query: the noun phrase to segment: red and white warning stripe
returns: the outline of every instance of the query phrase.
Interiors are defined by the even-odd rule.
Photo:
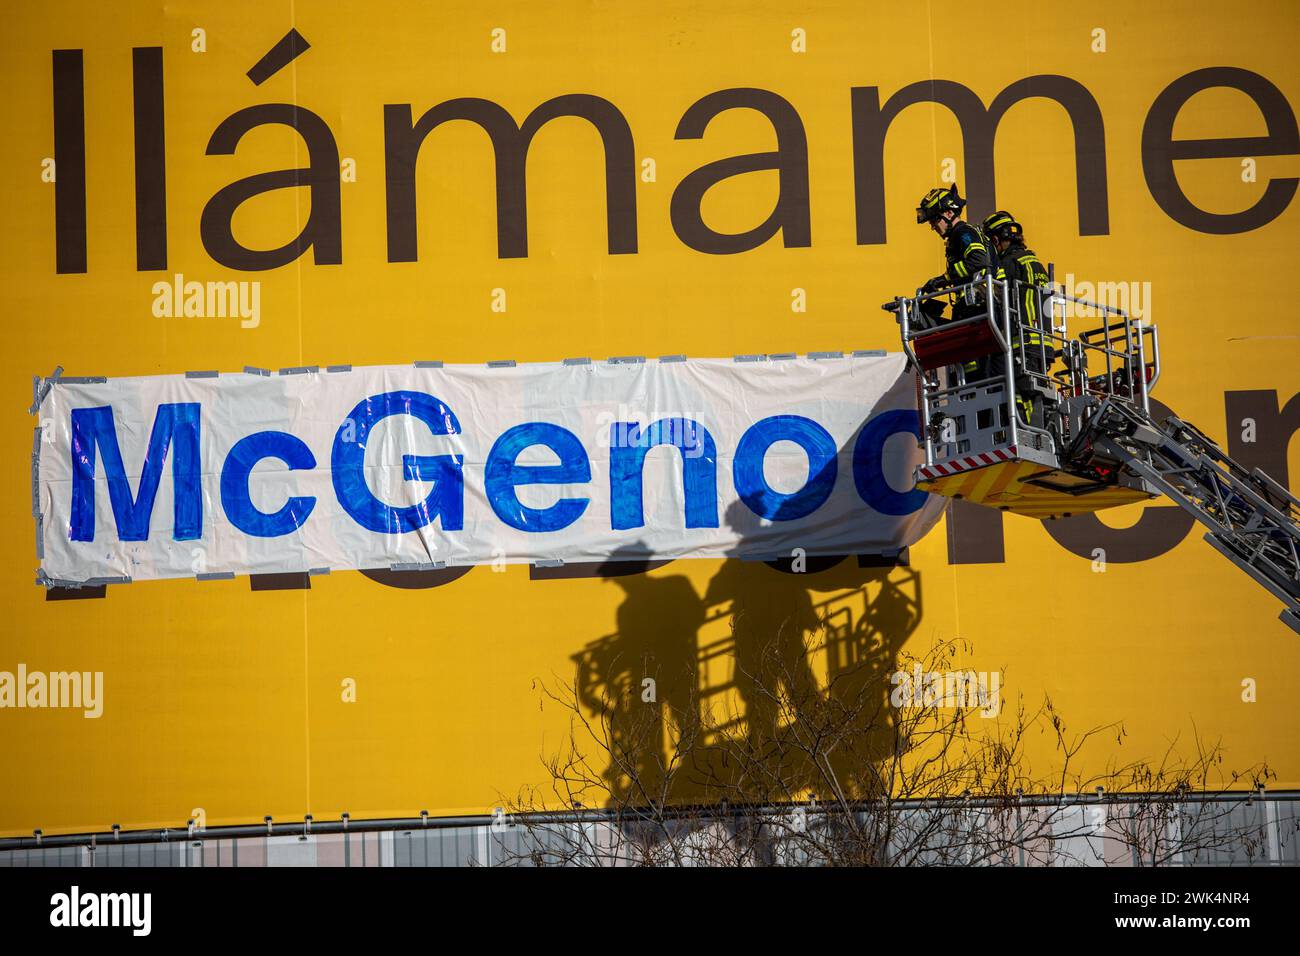
[[[996,449],[976,455],[959,458],[929,466],[920,466],[917,472],[919,481],[931,480],[1005,461],[1012,460],[1016,457],[1017,447],[1013,445],[1003,449]]]

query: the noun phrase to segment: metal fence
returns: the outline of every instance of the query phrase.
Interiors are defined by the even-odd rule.
[[[631,866],[646,858],[631,851],[615,821],[595,810],[522,822],[500,813],[495,816],[316,822],[192,830],[115,831],[107,834],[69,834],[0,839],[0,867],[451,867],[517,865],[559,861],[574,844],[602,848],[598,860],[589,855],[580,862]],[[1163,866],[1300,866],[1300,792],[1200,795],[1176,804],[1156,798],[1171,815],[1173,848]],[[1048,826],[1032,839],[999,854],[981,854],[975,863],[1018,866],[1134,866],[1151,864],[1117,830],[1137,796],[1065,801],[1055,798],[1024,799],[1025,812],[1048,809]],[[692,854],[692,837],[708,831],[711,839],[727,834],[738,818],[734,811],[697,811],[679,821],[677,832],[685,835],[672,852],[655,861],[687,865],[704,859]],[[759,853],[746,855],[748,865],[809,865],[806,852],[775,836]],[[924,830],[937,808],[920,803],[894,805],[900,832]],[[933,845],[909,856],[914,864],[968,862],[938,835]],[[970,832],[993,825],[991,812],[974,806],[960,812],[969,816]],[[774,807],[744,811],[751,820],[758,811],[783,820],[801,808]]]

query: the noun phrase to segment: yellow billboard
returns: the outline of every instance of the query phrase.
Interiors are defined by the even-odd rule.
[[[541,761],[567,734],[565,714],[543,706],[538,683],[571,676],[617,644],[682,639],[712,648],[741,609],[753,619],[808,607],[825,616],[859,596],[906,585],[907,600],[882,620],[888,647],[961,639],[974,648],[976,671],[1001,673],[1005,692],[1048,696],[1081,727],[1122,721],[1124,754],[1144,758],[1195,728],[1240,767],[1267,762],[1281,787],[1300,787],[1300,643],[1277,619],[1277,602],[1206,546],[1190,518],[1162,500],[1048,523],[960,504],[891,571],[846,561],[799,576],[737,560],[681,560],[634,578],[513,566],[259,579],[149,581],[77,592],[36,587],[28,467],[32,375],[131,376],[207,370],[685,354],[696,358],[898,348],[898,327],[877,307],[940,271],[941,244],[913,219],[917,199],[934,185],[959,183],[972,217],[1012,209],[1067,292],[1110,300],[1160,327],[1164,369],[1156,399],[1286,485],[1300,464],[1291,439],[1300,422],[1300,334],[1287,285],[1300,234],[1295,5],[1262,2],[1243,18],[1201,3],[1144,6],[1115,2],[1037,11],[1032,18],[975,15],[962,4],[630,3],[146,2],[22,4],[4,13],[5,218],[0,257],[10,342],[0,357],[10,387],[0,587],[8,610],[0,673],[92,675],[93,707],[0,707],[0,835],[175,825],[199,814],[208,826],[282,819],[482,813],[546,774]]]

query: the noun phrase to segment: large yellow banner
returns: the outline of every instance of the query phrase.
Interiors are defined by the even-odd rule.
[[[678,561],[632,578],[519,566],[259,579],[149,581],[77,592],[36,588],[30,478],[32,375],[129,376],[209,370],[683,354],[700,357],[898,348],[897,327],[877,306],[941,271],[942,245],[912,212],[929,187],[958,183],[973,219],[1007,208],[1068,292],[1109,301],[1160,327],[1164,371],[1155,398],[1285,485],[1298,471],[1300,333],[1289,283],[1300,244],[1297,7],[1289,2],[1255,3],[1248,18],[1208,4],[1080,4],[1009,17],[944,3],[630,3],[150,2],[20,4],[5,11],[2,52],[5,204],[0,260],[9,342],[0,354],[7,399],[0,592],[7,608],[0,666],[16,696],[0,710],[0,835],[182,824],[197,812],[209,826],[262,820],[486,812],[545,773],[541,761],[569,732],[565,713],[541,705],[540,686],[609,651],[680,639],[695,650],[711,646],[738,612],[775,619],[793,608],[869,616],[882,589],[905,589],[906,605],[878,611],[883,653],[944,640],[969,641],[975,671],[1001,673],[1003,698],[1046,695],[1079,727],[1122,721],[1125,733],[1089,760],[1148,758],[1194,736],[1221,743],[1230,766],[1269,765],[1279,786],[1300,787],[1300,642],[1277,618],[1278,603],[1203,543],[1193,521],[1167,501],[1046,523],[960,504],[891,571],[845,561],[800,575],[742,561]],[[92,707],[17,706],[30,675],[78,672],[99,689]]]

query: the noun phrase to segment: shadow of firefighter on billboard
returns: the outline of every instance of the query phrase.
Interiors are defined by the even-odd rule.
[[[686,575],[648,573],[665,562],[648,562],[639,543],[612,554],[599,573],[624,591],[613,633],[593,642],[575,656],[577,701],[591,716],[604,766],[598,777],[609,809],[624,810],[650,806],[778,803],[810,797],[860,799],[879,791],[879,765],[895,751],[889,699],[898,653],[922,617],[919,574],[891,559],[793,556],[771,561],[724,559],[701,598]],[[727,523],[742,536],[733,554],[753,554],[751,543],[771,533],[741,503],[727,511]]]
[[[694,689],[698,682],[698,631],[704,622],[706,608],[688,578],[682,575],[651,575],[646,572],[670,562],[647,560],[645,546],[638,542],[613,552],[597,573],[623,590],[624,598],[616,611],[615,632],[592,643],[574,658],[578,668],[575,684],[577,702],[596,717],[609,763],[600,775],[611,805],[662,803],[670,796],[665,791],[680,768],[670,760],[671,742],[695,742],[700,737]]]

